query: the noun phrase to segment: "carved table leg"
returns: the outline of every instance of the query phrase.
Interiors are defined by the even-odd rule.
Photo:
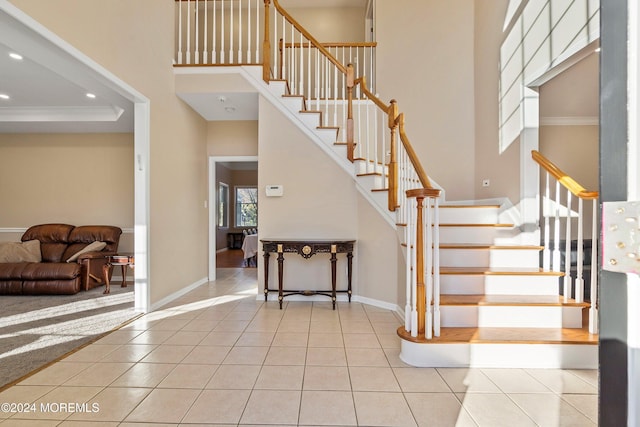
[[[282,309],[283,299],[283,264],[284,260],[283,251],[283,245],[278,245],[278,259],[277,257],[278,263],[278,297],[280,309]]]
[[[351,302],[352,290],[352,267],[353,253],[348,251],[347,256],[348,263],[347,267],[348,289],[348,298],[349,302]]]
[[[103,267],[103,273],[105,284],[105,289],[103,293],[104,294],[108,294],[110,293],[110,289],[109,272],[111,267],[111,263],[106,263]]]
[[[335,245],[332,245],[331,256],[331,269],[332,291],[332,298],[333,310],[335,310],[336,304],[336,271],[337,258],[335,249]]]
[[[270,256],[269,252],[265,251],[263,255],[264,261],[264,294],[265,302],[267,301],[268,297],[268,287],[269,265],[269,260]]]

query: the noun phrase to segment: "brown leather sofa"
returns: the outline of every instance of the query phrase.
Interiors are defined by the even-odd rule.
[[[118,226],[76,226],[65,224],[43,224],[30,227],[22,236],[22,242],[39,240],[42,258],[41,262],[0,263],[0,294],[74,294],[82,290],[88,290],[103,283],[103,266],[107,263],[106,255],[116,253],[122,231]],[[81,254],[74,262],[67,262],[67,260],[93,242],[105,242],[106,246],[100,252],[88,252]]]

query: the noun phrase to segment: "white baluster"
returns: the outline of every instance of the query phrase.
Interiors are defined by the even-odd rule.
[[[560,182],[556,180],[555,195],[555,207],[554,230],[554,241],[553,258],[552,265],[553,271],[561,272],[560,261],[561,256],[560,249],[560,209],[561,203],[560,194],[561,196],[560,187]]]
[[[598,240],[598,226],[597,228],[598,203],[598,199],[592,199],[592,236],[591,259],[590,284],[590,298],[589,321],[589,330],[591,334],[599,334],[598,319],[598,272],[597,268],[598,264],[597,254]]]
[[[304,42],[303,35],[304,34],[300,33],[299,38],[299,51],[300,51],[298,64],[299,62],[299,92],[301,95],[305,95],[304,92],[304,49]],[[306,95],[305,97],[305,107],[306,105]]]
[[[320,76],[320,60],[319,51],[316,47],[315,49],[316,55],[315,66],[316,84],[315,93],[316,103],[315,110],[319,110],[321,89],[320,87],[321,83]]]
[[[370,149],[371,143],[371,133],[370,114],[370,110],[372,107],[375,108],[375,106],[371,100],[367,99],[367,103],[365,105],[366,109],[365,110],[366,115],[365,128],[365,134],[366,132],[365,141],[366,145],[365,150],[365,155],[366,163],[365,172],[369,173],[371,169],[371,147]]]
[[[214,0],[212,9],[213,15],[212,19],[213,23],[212,28],[212,47],[211,58],[212,64],[217,64],[217,53],[216,49],[217,39],[217,13],[216,0]]]
[[[548,172],[546,173],[545,188],[545,195],[543,199],[543,205],[544,229],[544,236],[543,259],[543,270],[550,270],[550,251],[549,247],[550,243],[550,236],[549,211],[550,189],[549,182],[550,176]]]
[[[222,1],[221,4],[221,32],[220,61],[221,64],[226,64],[225,59],[225,35],[226,37],[225,28],[225,12],[224,1]]]
[[[180,0],[178,4],[179,17],[178,21],[178,53],[177,62],[178,64],[182,64],[182,36],[183,30],[182,25],[183,27],[182,18],[182,0]]]
[[[424,198],[424,204],[426,215],[426,219],[424,223],[424,234],[426,238],[424,243],[423,252],[425,259],[425,271],[424,269],[426,288],[425,336],[426,339],[433,339],[433,317],[432,308],[433,286],[433,278],[432,274],[433,264],[433,256],[432,249],[433,245],[432,228],[432,221],[431,198]]]
[[[411,280],[412,284],[411,284],[413,295],[412,301],[411,334],[412,337],[417,337],[418,333],[418,324],[417,301],[417,282],[416,267],[417,263],[416,252],[416,239],[417,233],[416,229],[417,213],[417,206],[413,198],[410,207],[410,218],[411,230],[410,243],[414,248],[411,253],[411,263],[412,267]]]
[[[433,255],[434,263],[433,267],[434,283],[434,335],[438,338],[440,335],[441,324],[440,319],[440,275],[439,270],[440,266],[439,253],[439,198],[434,198],[433,240]]]
[[[307,92],[307,97],[308,107],[311,108],[312,89],[311,82],[312,69],[311,62],[311,52],[312,52],[310,39],[307,42],[307,51],[306,49],[307,57]]]
[[[255,51],[255,62],[258,63],[260,62],[259,56],[260,36],[260,12],[261,8],[260,7],[259,0],[256,0],[256,30]]]
[[[575,283],[575,300],[579,303],[583,302],[584,279],[583,278],[583,254],[584,250],[583,243],[583,219],[584,215],[583,210],[583,198],[578,198],[579,207],[578,212],[578,231],[577,254],[577,275]]]
[[[563,281],[563,292],[565,303],[570,298],[572,289],[571,264],[572,242],[571,229],[572,195],[571,191],[567,190],[567,213],[566,217],[565,252],[565,256],[564,260],[565,264],[565,271]]]
[[[203,54],[203,63],[206,64],[208,63],[208,15],[207,0],[204,0],[204,31]]]
[[[229,36],[230,34],[229,43],[229,61],[227,61],[231,64],[234,63],[234,24],[235,26],[234,19],[234,11],[233,2],[231,2],[230,7],[230,31]]]
[[[191,48],[190,44],[191,34],[191,19],[190,4],[190,0],[187,0],[187,43],[186,62],[187,64],[191,64]]]
[[[240,63],[241,65],[243,61],[242,58],[242,36],[243,32],[242,17],[242,0],[238,0],[238,29],[239,27],[238,34],[238,50],[237,55],[239,65]]]
[[[252,63],[251,55],[252,39],[251,30],[252,26],[251,13],[251,0],[247,0],[247,49],[246,53],[247,59],[247,63],[250,64]],[[256,29],[258,26],[258,21],[256,18]],[[259,16],[256,9],[256,16]],[[257,63],[257,56],[256,61]]]
[[[405,316],[405,329],[408,333],[412,330],[411,327],[412,299],[412,284],[411,263],[412,257],[411,234],[411,226],[407,220],[405,228],[404,239],[406,247],[405,270],[406,295]]]
[[[291,87],[295,94],[299,94],[298,90],[297,81],[297,69],[296,65],[297,65],[295,58],[295,37],[294,26],[290,24],[291,47],[289,55],[290,66],[291,72],[290,79],[290,83]]]
[[[199,9],[198,0],[195,0],[195,36],[194,34],[195,40],[195,64],[199,64],[200,61],[199,56]]]

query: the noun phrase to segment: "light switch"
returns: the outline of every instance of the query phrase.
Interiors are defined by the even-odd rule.
[[[602,266],[604,270],[623,273],[640,273],[640,201],[628,201],[626,202],[604,202],[602,214],[603,239],[602,252]]]
[[[279,197],[283,196],[283,185],[267,185],[266,188],[266,196],[269,197]]]

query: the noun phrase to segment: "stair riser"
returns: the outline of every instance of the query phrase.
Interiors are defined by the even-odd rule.
[[[506,249],[485,250],[475,249],[442,249],[440,252],[440,265],[450,267],[469,267],[474,266],[481,267],[511,267],[515,266],[522,267],[539,267],[539,250],[520,249],[516,250]]]
[[[286,85],[284,81],[270,81],[268,85],[268,90],[273,94],[278,97],[280,97],[286,93]]]
[[[470,222],[484,224],[495,224],[499,222],[498,217],[498,208],[492,207],[464,208],[453,208],[441,207],[439,211],[442,224],[443,223],[466,223]]]
[[[441,306],[441,326],[446,327],[494,327],[517,328],[582,328],[582,307],[542,306]]]
[[[299,113],[298,116],[302,121],[305,126],[310,129],[315,130],[319,125],[320,127],[320,114],[318,113]]]
[[[454,244],[458,243],[505,244],[511,243],[511,237],[515,234],[514,230],[505,228],[487,227],[482,226],[480,227],[440,227],[440,242]],[[441,221],[441,224],[446,224],[446,222]]]
[[[303,98],[299,97],[281,97],[282,101],[286,108],[293,113],[297,115],[300,111],[304,110],[304,105]]]
[[[447,367],[458,368],[463,367],[486,368],[528,368],[561,369],[598,369],[598,345],[559,344],[526,344],[512,343],[500,344],[496,343],[468,344],[464,343],[442,344],[429,343],[423,344],[401,340],[401,346],[400,359],[410,365],[418,367]]]
[[[380,189],[384,188],[383,177],[375,175],[368,175],[362,176],[357,177],[358,180],[364,188],[375,189]],[[387,194],[389,193],[384,193]]]
[[[374,173],[372,172],[383,173],[388,173],[388,166],[383,166],[379,164],[375,168],[373,162],[361,160],[358,160],[354,162],[355,173],[357,174]]]
[[[559,289],[559,281],[557,277],[553,276],[521,276],[493,275],[481,276],[449,275],[440,275],[441,291],[444,294],[479,295],[558,295]]]

